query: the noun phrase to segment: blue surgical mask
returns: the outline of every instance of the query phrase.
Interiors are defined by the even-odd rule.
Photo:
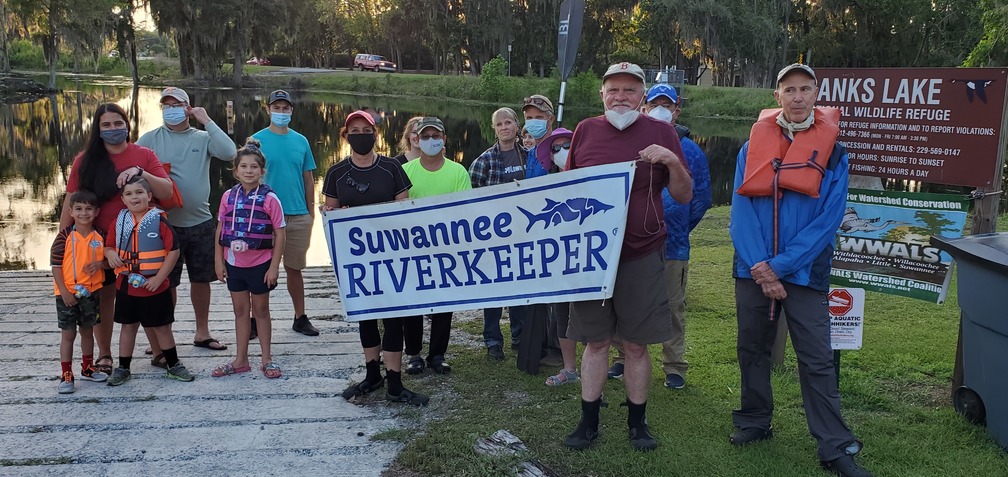
[[[287,127],[291,120],[291,113],[287,113],[271,112],[270,114],[271,118],[271,122],[278,127],[282,128]]]
[[[101,131],[100,135],[104,142],[109,145],[118,145],[126,141],[128,137],[128,129],[124,128],[120,129],[116,129]]]
[[[432,138],[428,139],[420,139],[419,146],[423,153],[428,156],[436,156],[440,154],[444,147],[445,142],[444,139],[437,139]]]
[[[546,135],[547,131],[547,121],[543,119],[528,119],[525,123],[524,128],[531,134],[533,138],[540,139]]]
[[[180,124],[187,119],[184,107],[170,107],[162,110],[163,120],[166,125],[173,126]]]

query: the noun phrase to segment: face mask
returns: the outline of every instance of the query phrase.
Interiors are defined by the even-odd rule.
[[[526,121],[524,128],[536,139],[540,139],[546,135],[547,131],[547,121],[542,119],[530,119]]]
[[[667,123],[672,123],[673,119],[673,112],[667,108],[663,106],[657,106],[649,111],[647,115],[651,117]]]
[[[185,108],[181,107],[170,107],[163,110],[162,111],[164,123],[170,126],[174,126],[179,124],[186,120]]]
[[[357,133],[353,134],[347,134],[346,138],[354,153],[361,155],[365,155],[372,151],[376,142],[375,134],[371,133]]]
[[[558,152],[552,154],[553,161],[561,170],[565,169],[566,164],[569,153],[569,149],[562,149]]]
[[[612,126],[621,131],[625,129],[635,122],[639,118],[640,112],[637,110],[629,110],[621,113],[611,110],[606,110],[605,113],[606,118]]]
[[[287,127],[291,120],[291,113],[286,113],[270,112],[271,122],[278,127],[282,128]]]
[[[116,129],[101,131],[100,135],[104,142],[109,145],[118,145],[126,141],[128,136],[128,129],[125,128],[121,129]]]
[[[444,147],[445,142],[444,139],[432,139],[421,139],[419,146],[423,153],[428,156],[435,156],[439,155]]]

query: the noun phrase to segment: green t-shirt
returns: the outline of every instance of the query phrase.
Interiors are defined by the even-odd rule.
[[[413,186],[409,190],[409,198],[419,198],[471,189],[471,181],[467,170],[461,165],[446,158],[441,168],[437,171],[429,171],[422,166],[419,158],[408,162],[402,166]]]

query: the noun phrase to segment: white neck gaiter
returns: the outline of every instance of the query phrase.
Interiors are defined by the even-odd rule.
[[[788,121],[784,118],[783,110],[776,118],[776,123],[787,132],[788,137],[793,139],[795,133],[809,129],[814,124],[814,110],[809,114],[808,118],[801,122],[796,123]]]

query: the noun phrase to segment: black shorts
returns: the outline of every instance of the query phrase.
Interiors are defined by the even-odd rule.
[[[174,322],[174,306],[170,288],[156,295],[140,297],[129,295],[126,290],[117,290],[115,303],[114,322],[122,324],[131,324],[140,323],[145,329],[167,325]]]
[[[114,285],[116,281],[117,276],[114,270],[110,269],[104,269],[104,279],[102,283],[103,286]]]
[[[215,243],[216,223],[214,218],[200,224],[190,227],[173,227],[175,234],[175,239],[179,245],[179,258],[169,276],[170,287],[177,287],[181,282],[183,263],[187,270],[190,283],[210,283],[216,280],[215,261]]]
[[[265,282],[265,275],[269,268],[271,262],[268,261],[258,265],[248,268],[235,267],[230,264],[225,263],[227,274],[227,286],[229,291],[234,292],[243,292],[247,291],[254,295],[267,294],[276,287],[276,285],[268,286]]]

